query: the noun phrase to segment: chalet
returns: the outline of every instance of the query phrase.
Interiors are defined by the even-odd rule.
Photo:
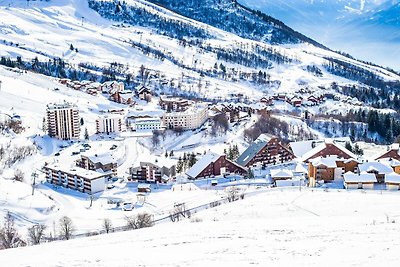
[[[152,91],[148,88],[142,85],[136,88],[136,94],[139,98],[139,99],[148,101],[149,100],[151,99],[152,95]]]
[[[163,166],[161,167],[149,162],[140,162],[140,166],[130,168],[129,172],[131,176],[130,180],[136,180],[140,182],[145,182],[150,183],[161,182],[166,179],[161,179],[165,176],[169,177],[173,177],[177,174],[176,173],[175,165],[174,165],[170,167]]]
[[[339,158],[338,156],[330,156],[328,157],[320,157],[314,158],[309,161],[308,172],[308,177],[311,177],[316,180],[323,180],[324,182],[328,182],[336,180],[343,180],[343,175],[347,172],[358,172],[358,161],[352,158],[348,159]]]
[[[113,157],[111,153],[105,153],[107,154],[100,155],[94,154],[96,155],[81,155],[81,159],[77,161],[77,166],[78,166],[85,169],[99,172],[103,173],[109,176],[116,176],[117,174],[117,169],[118,165],[117,160]]]
[[[101,89],[102,93],[107,93],[110,95],[112,95],[118,92],[124,91],[124,83],[115,81],[106,81],[108,82],[104,82],[101,86]]]
[[[286,93],[279,93],[276,98],[278,100],[282,101],[286,101],[287,97]]]
[[[301,107],[302,103],[302,99],[298,97],[292,97],[292,98],[287,101],[293,106],[296,107]]]
[[[391,167],[395,173],[396,173],[400,174],[400,161],[392,158],[380,158],[382,159],[378,159],[377,161]]]
[[[304,153],[301,159],[302,161],[307,163],[310,160],[319,157],[338,156],[336,157],[347,159],[352,159],[350,158],[356,159],[357,157],[356,155],[347,149],[343,146],[338,144],[332,139],[326,139],[324,142],[317,145],[312,149],[308,152]]]
[[[297,158],[301,158],[307,153],[312,150],[316,147],[326,142],[324,141],[326,140],[305,140],[307,141],[302,141],[290,142],[288,147],[293,153]],[[346,143],[351,143],[351,139],[348,137],[340,137],[342,138],[338,138],[328,139],[327,142],[332,142],[336,145],[340,145],[344,147]]]
[[[205,155],[190,168],[186,173],[189,179],[195,179],[208,177],[212,177],[225,174],[230,174],[234,173],[238,174],[243,175],[247,173],[246,169],[238,164],[227,159],[225,155],[220,155],[213,153],[209,153]]]
[[[253,166],[257,164],[268,165],[273,165],[282,163],[293,160],[295,157],[292,152],[288,149],[282,144],[277,137],[265,134],[262,134],[254,141],[252,145],[245,150],[239,157],[236,162],[240,165],[245,167],[249,167]]]
[[[347,189],[373,189],[374,185],[377,181],[375,175],[370,173],[362,172],[358,174],[350,172],[346,172],[344,175],[344,187]]]
[[[392,144],[388,150],[389,151],[387,151],[375,159],[377,160],[381,159],[388,158],[394,159],[400,161],[400,152],[399,147],[400,145],[398,143]]]
[[[391,167],[384,164],[380,162],[364,162],[358,166],[360,172],[373,173],[376,177],[377,181],[380,183],[384,183],[386,174],[387,175],[393,172],[393,170]]]
[[[386,189],[389,190],[399,190],[400,188],[400,174],[398,174],[393,172],[391,173],[386,175],[385,178]]]
[[[263,97],[260,99],[260,103],[265,104],[263,105],[269,106],[273,105],[273,98],[269,97]]]
[[[312,95],[308,97],[307,100],[309,102],[313,105],[317,105],[320,104],[320,99],[317,97],[313,95]]]
[[[284,180],[288,180],[293,178],[293,173],[291,170],[273,169],[271,170],[270,171],[270,177],[273,183],[276,184],[276,181]]]
[[[92,194],[99,192],[104,191],[105,187],[105,179],[107,176],[107,174],[97,172],[90,170],[84,169],[79,167],[67,168],[60,166],[56,165],[48,166],[50,165],[44,167],[44,171],[46,174],[46,178],[47,182],[67,188],[80,191],[85,193]]]

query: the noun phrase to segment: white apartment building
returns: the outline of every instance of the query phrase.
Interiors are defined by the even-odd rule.
[[[118,115],[103,115],[96,119],[96,132],[99,133],[104,133],[108,134],[113,133],[119,133],[123,131],[123,117]]]
[[[64,140],[79,139],[80,135],[80,122],[79,111],[76,105],[69,103],[65,102],[61,104],[48,104],[46,112],[47,116],[48,132],[49,136]]]
[[[137,118],[133,119],[128,122],[133,131],[149,131],[160,130],[164,127],[162,127],[162,122],[160,118],[153,117],[150,117],[146,118]]]
[[[162,118],[163,125],[168,129],[175,129],[190,130],[199,128],[208,118],[208,111],[207,107],[199,105],[191,107],[183,112],[177,112],[165,113]]]

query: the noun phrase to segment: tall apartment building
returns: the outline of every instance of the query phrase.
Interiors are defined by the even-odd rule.
[[[113,133],[119,133],[123,131],[123,124],[124,124],[122,116],[115,115],[109,116],[111,115],[103,115],[105,116],[100,116],[96,121],[96,132],[99,133],[108,133],[106,134]]]
[[[208,108],[204,106],[197,105],[190,108],[183,112],[175,112],[165,113],[162,118],[163,125],[168,129],[175,129],[190,130],[197,129],[205,123],[208,118]]]
[[[79,111],[76,105],[69,103],[65,102],[60,104],[48,104],[46,109],[47,114],[48,132],[49,136],[64,140],[79,139],[80,135],[80,122]]]

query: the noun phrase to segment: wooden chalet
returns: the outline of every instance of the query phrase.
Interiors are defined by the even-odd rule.
[[[245,175],[248,171],[243,167],[234,162],[231,161],[226,158],[226,155],[220,155],[213,153],[209,153],[205,155],[190,168],[186,173],[189,179],[195,179],[208,177],[212,177],[225,174],[236,174]]]
[[[236,162],[240,165],[245,167],[249,167],[253,166],[257,164],[268,165],[273,165],[282,163],[293,160],[295,157],[293,153],[281,143],[277,137],[265,134],[262,134],[254,141],[252,145],[245,150],[239,157]]]

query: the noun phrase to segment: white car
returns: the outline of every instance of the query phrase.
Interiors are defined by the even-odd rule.
[[[127,211],[132,211],[134,208],[134,206],[132,202],[124,202],[122,205],[122,210]]]

